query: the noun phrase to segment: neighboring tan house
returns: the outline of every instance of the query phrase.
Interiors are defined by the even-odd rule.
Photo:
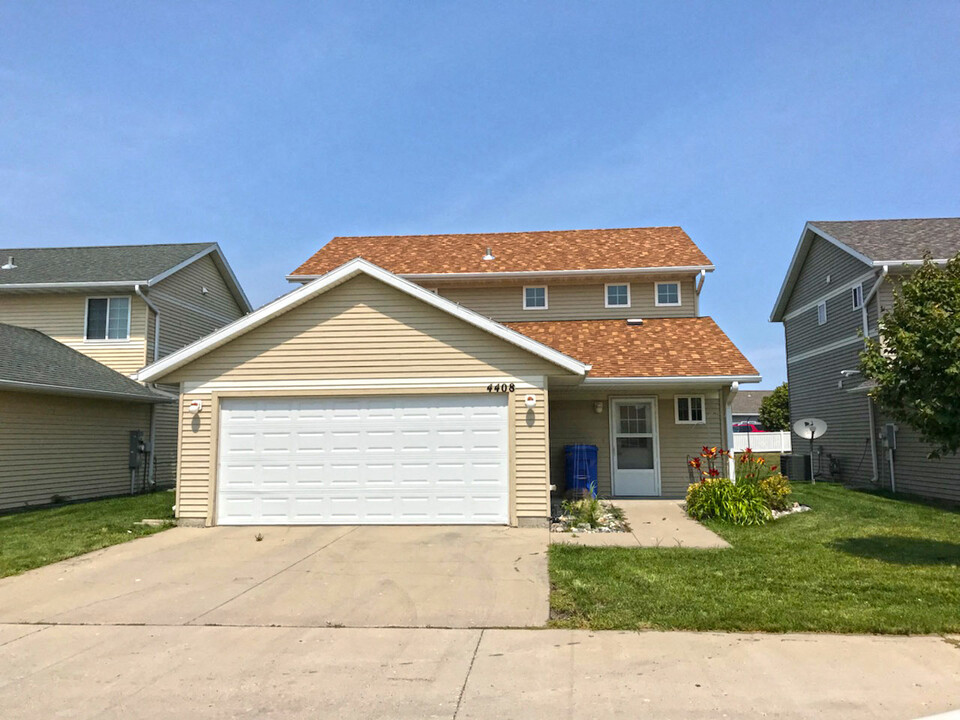
[[[176,387],[130,394],[131,376],[148,364],[241,317],[252,309],[218,245],[213,243],[130,246],[1,249],[0,258],[0,323],[41,332],[21,334],[7,327],[7,336],[21,345],[0,344],[0,510],[130,492],[131,478],[127,452],[117,455],[116,447],[128,447],[130,430],[142,433],[145,449],[135,481],[142,486],[172,486],[176,477],[177,428]],[[103,369],[98,375],[89,362],[64,375],[64,382],[47,382],[71,362],[69,352],[56,354],[58,364],[43,365],[43,348],[72,349]],[[103,381],[117,373],[124,381],[123,401],[105,402]],[[28,349],[35,349],[30,365],[23,365]],[[28,427],[34,434],[28,441],[24,434]]]
[[[599,492],[614,497],[682,497],[688,484],[687,458],[705,446],[732,445],[731,403],[741,383],[761,380],[755,369],[711,319],[700,315],[699,293],[712,264],[679,227],[576,231],[333,239],[289,276],[303,286],[139,372],[140,381],[180,384],[182,418],[177,509],[180,521],[201,524],[485,524],[546,525],[550,514],[551,484],[563,491],[563,447],[572,443],[599,447]]]
[[[827,432],[814,442],[814,467],[825,476],[855,484],[874,484],[904,492],[954,502],[960,501],[960,459],[955,456],[936,461],[927,459],[930,448],[907,426],[895,424],[883,415],[868,396],[869,384],[858,374],[859,357],[863,347],[863,334],[876,337],[878,317],[892,307],[894,287],[929,254],[940,263],[960,252],[960,218],[831,222],[807,222],[771,316],[771,321],[784,322],[791,420],[815,417],[827,422]],[[794,457],[809,456],[809,441],[793,438]]]
[[[754,425],[759,427],[761,425],[759,416],[760,406],[763,400],[772,394],[772,390],[744,390],[738,393],[733,403],[732,410],[733,421],[735,425],[740,424],[745,424]]]

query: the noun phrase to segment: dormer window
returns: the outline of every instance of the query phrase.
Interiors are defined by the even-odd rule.
[[[130,299],[126,297],[112,297],[108,298],[87,298],[85,340],[125,340],[129,339],[130,319]]]
[[[605,307],[609,308],[620,307],[630,307],[631,303],[630,296],[630,288],[629,284],[607,284],[605,287]]]
[[[525,286],[523,289],[523,309],[528,310],[547,309],[548,305],[547,294],[547,290],[546,286]]]
[[[655,306],[679,306],[681,303],[680,288],[679,282],[660,282],[655,284]]]

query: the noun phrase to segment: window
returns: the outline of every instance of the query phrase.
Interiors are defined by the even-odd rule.
[[[705,422],[704,415],[704,400],[703,396],[679,396],[675,398],[676,420],[676,424],[701,424]]]
[[[826,324],[827,320],[827,310],[825,302],[822,302],[817,305],[817,309],[818,325],[822,325]]]
[[[666,282],[664,283],[656,283],[656,290],[655,305],[660,306],[676,306],[681,304],[679,283],[675,282]]]
[[[523,309],[547,309],[547,288],[544,286],[529,286],[523,288]]]
[[[89,298],[87,301],[85,339],[90,340],[127,340],[129,336],[130,312],[130,299],[126,297],[114,297],[110,298]]]
[[[630,298],[630,288],[629,284],[607,284],[605,287],[605,307],[630,307],[631,303]]]
[[[863,288],[862,283],[852,288],[852,306],[854,310],[862,309],[863,305]]]

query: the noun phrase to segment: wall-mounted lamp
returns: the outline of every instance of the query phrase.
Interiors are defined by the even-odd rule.
[[[527,408],[531,408],[535,407],[537,403],[536,396],[531,394],[526,396],[525,400],[525,404]]]
[[[190,402],[188,409],[191,414],[196,414],[200,412],[203,406],[202,400],[197,399]]]
[[[594,404],[594,410],[596,414],[602,414],[603,410],[603,405],[602,401],[596,401]]]

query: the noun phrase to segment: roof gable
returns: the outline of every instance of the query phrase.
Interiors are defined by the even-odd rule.
[[[711,262],[680,227],[634,228],[500,233],[392,236],[335,237],[293,272],[289,279],[294,280],[319,276],[352,259],[360,257],[395,274],[412,276],[444,274],[544,273],[664,269],[713,270]],[[488,248],[494,258],[485,260]]]
[[[227,343],[253,330],[361,274],[372,278],[516,346],[572,373],[582,376],[589,370],[588,366],[553,349],[431,292],[413,283],[398,277],[364,260],[356,259],[272,302],[194,343],[181,349],[146,367],[138,373],[138,380],[153,381],[164,376]]]
[[[238,303],[245,312],[249,312],[252,308],[236,277],[217,243],[183,243],[176,244],[0,249],[0,263],[9,264],[8,259],[13,258],[13,268],[0,269],[0,290],[33,290],[96,287],[131,287],[135,285],[152,286],[206,255],[211,257]]]

